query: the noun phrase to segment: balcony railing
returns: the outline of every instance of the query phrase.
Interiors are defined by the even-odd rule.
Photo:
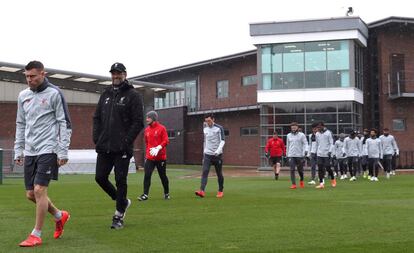
[[[397,72],[393,72],[387,73],[388,83],[388,95],[389,99],[395,99],[405,97],[414,97],[414,71],[401,71]]]

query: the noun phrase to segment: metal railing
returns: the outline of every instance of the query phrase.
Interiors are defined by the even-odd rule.
[[[392,99],[403,97],[414,97],[414,71],[400,71],[398,72],[393,72],[387,73],[388,93],[388,97]]]
[[[414,151],[400,151],[400,153],[399,157],[396,158],[396,168],[399,169],[414,169]]]

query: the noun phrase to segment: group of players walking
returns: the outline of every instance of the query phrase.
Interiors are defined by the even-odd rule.
[[[156,167],[163,186],[165,201],[170,199],[169,182],[166,172],[167,161],[166,148],[169,142],[167,130],[158,120],[158,114],[154,111],[150,111],[144,116],[142,97],[126,79],[127,75],[126,68],[122,63],[114,63],[110,69],[112,84],[101,95],[93,117],[93,140],[97,154],[95,181],[102,189],[115,203],[115,210],[110,228],[115,229],[120,229],[124,227],[124,221],[126,213],[132,202],[127,196],[127,180],[129,164],[133,154],[133,144],[139,133],[144,130],[145,152],[143,192],[138,198],[139,202],[148,200],[152,173]],[[58,209],[48,196],[48,187],[51,180],[57,180],[59,166],[65,165],[68,161],[68,153],[72,131],[72,127],[68,107],[62,92],[59,88],[49,82],[43,64],[38,61],[31,61],[25,67],[25,76],[29,87],[19,93],[16,126],[15,155],[14,159],[16,164],[24,167],[26,197],[36,205],[36,216],[34,228],[27,238],[18,245],[22,247],[34,247],[42,244],[42,231],[47,211],[54,217],[55,227],[53,236],[56,240],[61,237],[64,231],[64,227],[70,217],[69,211]],[[204,197],[210,167],[214,164],[218,180],[219,188],[216,198],[222,198],[224,180],[222,172],[222,156],[224,144],[224,129],[214,122],[214,115],[209,114],[204,117],[204,145],[203,168],[200,188],[195,192],[196,196]],[[115,175],[115,185],[108,179],[112,169]],[[144,129],[144,117],[147,125]]]
[[[305,134],[301,132],[297,122],[291,122],[291,131],[286,137],[286,146],[282,138],[278,137],[278,133],[274,132],[272,137],[268,140],[265,149],[265,154],[273,166],[276,180],[278,179],[280,170],[282,157],[286,156],[290,167],[291,189],[297,189],[295,173],[297,169],[300,178],[299,187],[304,188],[304,168],[305,164],[309,163],[311,171],[310,180],[307,184],[315,185],[316,175],[317,170],[319,183],[315,188],[322,189],[325,187],[325,178],[327,172],[330,179],[332,187],[336,187],[336,178],[343,180],[348,179],[348,171],[349,173],[350,181],[356,181],[359,174],[371,181],[379,181],[378,177],[380,168],[384,170],[387,180],[391,175],[395,175],[396,159],[399,155],[399,150],[395,139],[389,132],[389,128],[384,128],[382,136],[378,137],[378,130],[374,129],[364,129],[362,135],[352,129],[348,135],[341,133],[335,142],[332,132],[321,122],[312,124],[312,133],[306,138]]]

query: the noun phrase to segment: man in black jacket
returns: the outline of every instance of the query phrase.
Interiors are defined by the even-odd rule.
[[[107,88],[100,97],[93,119],[93,140],[96,146],[97,158],[95,180],[100,186],[112,199],[116,201],[116,210],[112,220],[111,229],[119,229],[123,227],[126,210],[131,204],[130,199],[127,199],[127,179],[129,163],[133,153],[133,142],[144,126],[143,121],[143,104],[141,95],[136,92],[131,84],[126,79],[126,67],[121,63],[116,63],[111,66],[110,72],[112,77],[112,86]],[[114,166],[116,187],[107,179]]]

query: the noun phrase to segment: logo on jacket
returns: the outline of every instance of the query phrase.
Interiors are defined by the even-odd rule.
[[[105,99],[105,104],[108,104],[110,99],[109,97]]]
[[[47,103],[47,99],[45,98],[44,97],[41,101],[41,105],[46,105]]]
[[[124,104],[125,97],[121,97],[119,101],[120,104]]]

